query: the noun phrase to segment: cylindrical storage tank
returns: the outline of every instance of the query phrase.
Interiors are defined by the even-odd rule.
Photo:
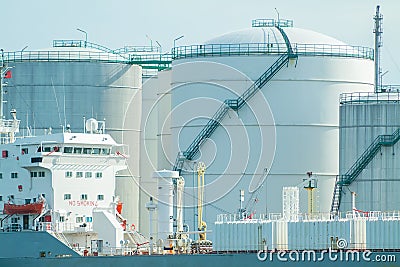
[[[105,121],[106,130],[117,142],[129,145],[130,158],[128,159],[129,171],[120,172],[117,176],[116,183],[116,193],[124,204],[123,215],[130,223],[138,224],[138,187],[135,181],[139,176],[139,153],[142,92],[142,71],[140,66],[129,64],[125,58],[99,46],[81,41],[54,41],[54,47],[48,49],[32,51],[5,52],[4,57],[6,62],[12,69],[12,78],[7,79],[4,109],[9,110],[15,107],[21,121],[21,129],[20,134],[28,135],[28,127],[32,135],[41,135],[51,127],[53,133],[60,132],[69,123],[73,132],[84,132],[84,120],[92,117],[100,121]],[[97,196],[87,196],[96,202]]]
[[[166,242],[169,235],[173,234],[173,189],[174,191],[173,179],[178,179],[180,174],[176,171],[162,170],[153,173],[153,178],[157,178],[157,184],[158,190],[157,197],[158,203],[157,207],[158,217],[158,239],[162,239],[164,242],[164,246],[168,246]]]
[[[376,94],[372,93],[368,94],[364,93],[342,94],[340,101],[340,174],[346,174],[356,161],[379,136],[388,135],[389,143],[383,146],[380,146],[376,154],[371,155],[370,160],[367,165],[349,186],[345,186],[342,191],[340,210],[344,212],[352,210],[351,192],[356,192],[356,209],[364,211],[388,211],[397,210],[400,205],[397,189],[400,185],[400,164],[398,156],[400,152],[399,142],[391,143],[397,140],[399,132],[397,131],[400,127],[400,92],[384,92]]]
[[[213,221],[217,214],[226,211],[235,212],[239,205],[236,190],[244,189],[250,192],[245,195],[253,198],[256,193],[257,203],[249,205],[259,213],[282,212],[281,194],[283,186],[298,186],[309,170],[318,178],[319,211],[328,212],[330,208],[335,178],[339,171],[339,109],[337,101],[341,92],[373,91],[373,79],[374,69],[372,49],[347,45],[335,39],[313,31],[291,27],[277,28],[262,24],[266,27],[255,27],[223,35],[200,45],[174,48],[175,59],[172,66],[172,112],[171,131],[173,143],[170,160],[173,165],[178,151],[184,152],[226,99],[236,99],[289,50],[287,40],[298,57],[288,60],[240,110],[230,109],[211,136],[203,141],[196,157],[183,165],[183,174],[190,177],[197,161],[204,161],[207,167],[206,174],[205,202],[210,205],[205,207],[206,220]],[[187,187],[185,204],[189,206],[193,199],[190,178],[186,177]],[[300,187],[300,212],[306,212],[307,193]],[[187,217],[187,223],[194,219]]]
[[[147,226],[149,226],[147,212],[145,206],[150,196],[156,196],[157,192],[157,181],[152,178],[152,173],[157,170],[169,168],[170,166],[166,160],[166,155],[163,151],[170,148],[159,146],[159,139],[167,140],[170,136],[169,132],[170,130],[169,123],[167,123],[165,118],[169,113],[171,104],[169,90],[170,86],[171,70],[165,70],[157,73],[158,74],[147,79],[143,79],[142,98],[141,142],[140,147],[140,201],[139,208],[141,216],[140,217],[141,232],[148,232]],[[159,120],[164,124],[158,125]],[[168,141],[163,144],[171,144]]]

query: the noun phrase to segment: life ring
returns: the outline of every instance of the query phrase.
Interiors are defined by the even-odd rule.
[[[46,230],[51,230],[51,225],[50,224],[46,224]]]
[[[135,224],[131,224],[130,229],[131,231],[135,231],[136,229],[136,228]]]

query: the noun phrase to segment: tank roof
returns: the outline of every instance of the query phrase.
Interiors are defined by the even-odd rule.
[[[279,30],[275,27],[251,27],[253,28],[248,28],[237,31],[235,31],[220,35],[205,42],[205,44],[227,44],[250,43],[272,43],[281,44],[285,42]],[[284,31],[288,37],[291,43],[304,44],[314,44],[337,45],[345,45],[347,44],[334,38],[314,31],[305,29],[289,27],[284,27]]]
[[[299,56],[323,56],[353,58],[361,58],[369,60],[374,60],[373,48],[349,45],[339,40],[321,33],[306,29],[292,27],[292,21],[280,21],[279,25],[275,20],[254,20],[253,27],[227,33],[221,35],[211,39],[199,45],[183,46],[173,48],[173,59],[218,56],[239,56],[283,54],[288,52],[289,42],[291,52]]]

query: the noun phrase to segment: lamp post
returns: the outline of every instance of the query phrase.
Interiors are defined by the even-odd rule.
[[[387,74],[389,71],[388,70],[386,71],[380,75],[380,85],[379,83],[380,87],[381,88],[377,88],[381,91],[379,92],[383,92],[383,76]]]
[[[182,35],[174,39],[174,43],[173,50],[174,57],[176,56],[174,55],[178,53],[175,52],[177,52],[175,48],[176,46],[176,41],[184,37],[184,35]]]
[[[278,18],[277,26],[279,27],[280,16],[278,11],[276,7],[275,10],[277,14]]]
[[[77,30],[85,34],[85,42],[84,46],[86,49],[87,45],[87,36],[88,36],[87,32],[79,28],[77,28]]]
[[[174,39],[174,49],[176,46],[176,41],[183,38],[185,36],[183,35],[180,36]]]
[[[162,47],[160,43],[156,40],[156,42],[159,47],[160,51],[159,51],[161,55],[162,51]]]

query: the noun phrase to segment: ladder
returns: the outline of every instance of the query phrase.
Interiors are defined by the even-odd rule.
[[[382,146],[392,146],[396,144],[400,139],[400,128],[398,128],[393,134],[389,135],[380,135],[374,139],[374,140],[370,145],[344,175],[340,175],[336,177],[335,187],[332,200],[331,209],[331,213],[337,214],[339,210],[342,190],[343,186],[347,186],[351,184],[359,175],[371,161],[375,156]]]
[[[287,47],[287,52],[279,57],[241,96],[236,99],[229,99],[225,100],[212,117],[184,152],[178,152],[178,154],[174,166],[172,170],[181,172],[185,160],[192,160],[198,152],[203,141],[210,137],[218,127],[223,119],[230,109],[237,111],[244,106],[247,101],[252,97],[282,69],[283,66],[289,62],[289,59],[297,59],[298,57],[297,53],[293,51],[291,44],[288,37],[284,31],[279,25],[274,25],[280,32],[284,40]]]
[[[293,58],[293,55],[287,53],[280,56],[254,83],[240,96],[236,99],[229,99],[225,100],[212,117],[184,152],[179,152],[176,159],[173,170],[181,172],[185,160],[192,160],[198,152],[203,141],[211,136],[219,126],[221,122],[230,109],[234,110],[238,110],[243,107],[248,100],[269,81],[273,78],[278,71],[286,64],[287,64],[290,58]]]

